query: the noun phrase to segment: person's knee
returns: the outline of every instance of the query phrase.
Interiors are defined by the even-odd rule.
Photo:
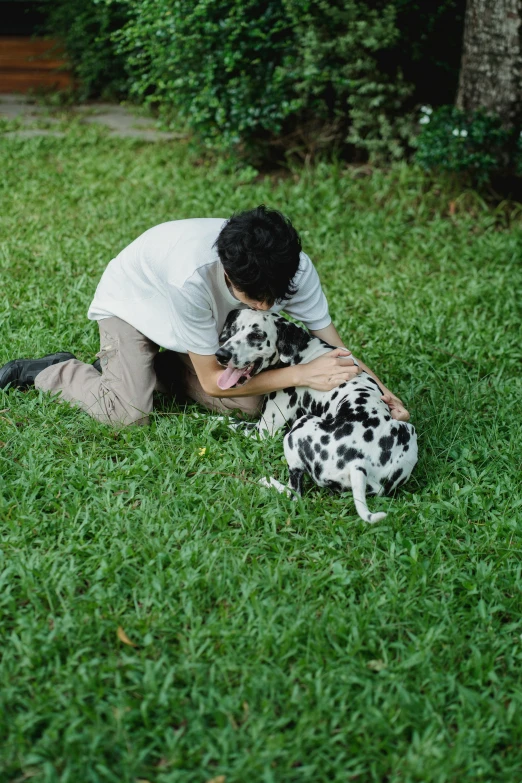
[[[119,400],[114,400],[107,413],[106,422],[117,428],[132,426],[147,426],[150,422],[149,414],[152,412],[152,405],[148,405],[140,407],[129,404],[124,404]]]

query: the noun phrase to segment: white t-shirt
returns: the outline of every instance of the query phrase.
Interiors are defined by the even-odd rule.
[[[219,336],[229,311],[247,306],[235,298],[227,287],[223,268],[214,244],[227,219],[221,218],[200,218],[166,222],[149,229],[123,250],[109,263],[98,285],[88,312],[88,319],[97,320],[115,316],[125,321],[161,347],[183,353],[211,355],[219,348]],[[306,254],[301,253],[299,267],[294,282],[298,289],[295,295],[282,304],[273,305],[272,312],[284,311],[302,322],[310,329],[320,329],[331,324],[327,304],[316,270]]]

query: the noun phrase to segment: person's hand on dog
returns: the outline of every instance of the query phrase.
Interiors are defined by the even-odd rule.
[[[391,417],[396,420],[406,422],[410,419],[410,415],[403,403],[400,399],[391,393],[385,393],[381,398],[390,408]]]
[[[337,348],[306,364],[298,365],[294,368],[300,373],[300,379],[297,385],[307,387],[319,391],[330,391],[342,383],[351,380],[361,373],[361,368],[356,365],[351,357],[351,352],[343,348]]]

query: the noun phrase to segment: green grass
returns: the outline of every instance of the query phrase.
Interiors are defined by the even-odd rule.
[[[520,211],[508,205],[488,207],[477,196],[403,166],[361,177],[359,171],[327,166],[264,179],[196,159],[186,146],[109,139],[99,129],[71,127],[66,139],[1,140],[0,362],[66,348],[90,362],[98,348],[96,327],[85,314],[102,270],[115,253],[148,227],[167,219],[222,215],[263,202],[289,213],[322,277],[334,321],[349,346],[406,402],[419,435],[420,461],[411,481],[393,498],[369,498],[370,509],[390,512],[383,524],[366,527],[356,516],[351,497],[331,495],[311,485],[297,504],[256,485],[261,476],[287,477],[281,440],[247,441],[195,406],[183,410],[162,399],[149,427],[114,431],[35,391],[0,393],[0,636],[0,780],[72,783],[201,783],[224,775],[227,783],[518,781],[522,764],[522,573],[521,540],[522,495]],[[121,626],[135,647],[117,637]]]

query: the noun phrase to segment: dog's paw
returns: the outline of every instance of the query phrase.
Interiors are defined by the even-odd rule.
[[[288,497],[293,497],[293,494],[289,487],[284,485],[273,477],[269,479],[265,478],[260,479],[258,482],[263,487],[276,489],[279,493],[284,494]]]

